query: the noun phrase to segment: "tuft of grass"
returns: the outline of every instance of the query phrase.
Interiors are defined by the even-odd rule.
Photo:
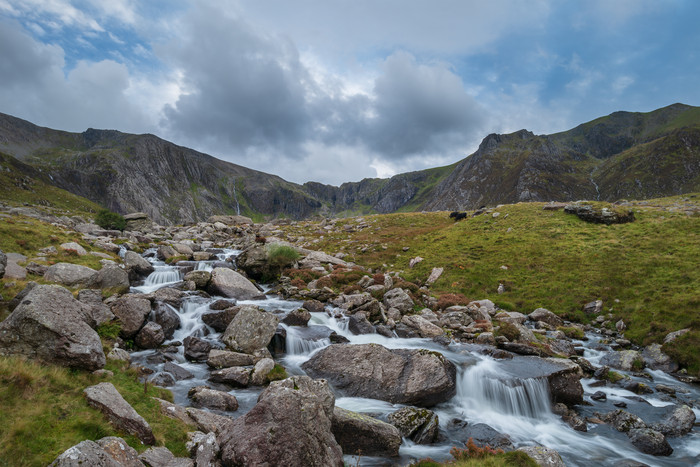
[[[578,327],[572,326],[569,327],[561,326],[556,329],[561,331],[568,337],[572,339],[582,340],[584,337],[584,331]]]
[[[101,338],[110,340],[114,340],[118,337],[122,327],[120,322],[115,320],[110,322],[104,323],[98,326],[96,330],[98,334]]]
[[[292,264],[300,258],[300,254],[292,247],[279,244],[272,244],[267,247],[267,256],[270,263],[279,268],[287,267]]]
[[[289,375],[284,367],[276,363],[272,370],[268,373],[267,378],[268,383],[269,382],[287,379]]]

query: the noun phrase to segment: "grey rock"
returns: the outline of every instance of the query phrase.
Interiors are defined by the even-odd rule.
[[[0,325],[0,355],[23,355],[30,358],[69,367],[80,368],[93,371],[104,367],[106,361],[99,335],[86,323],[89,312],[85,306],[74,298],[70,292],[63,287],[52,285],[37,285],[25,296],[15,310]]]
[[[654,370],[661,370],[670,373],[678,371],[679,365],[671,359],[671,357],[664,353],[660,344],[651,344],[643,349],[641,356],[644,362],[645,366]]]
[[[644,362],[640,353],[634,350],[625,350],[621,351],[616,351],[610,352],[603,356],[600,361],[600,365],[608,366],[619,370],[626,371],[641,370],[644,366]]]
[[[437,415],[431,410],[412,407],[405,407],[388,415],[388,421],[399,429],[403,437],[413,440],[416,444],[431,444],[437,440],[439,429],[439,420]]]
[[[122,464],[118,462],[114,459],[94,441],[86,440],[71,447],[58,456],[50,465],[50,467],[82,467],[86,466],[95,467],[122,467]]]
[[[226,368],[240,366],[249,366],[254,364],[252,355],[247,354],[217,349],[213,349],[208,353],[207,365],[213,368]]]
[[[79,291],[78,296],[78,300],[90,309],[90,314],[95,325],[98,326],[116,318],[109,308],[103,303],[101,291],[92,289],[84,289]]]
[[[206,361],[212,348],[210,343],[202,339],[188,335],[183,341],[184,347],[184,354],[186,359],[192,361]]]
[[[597,223],[609,225],[614,224],[618,224],[632,222],[635,220],[634,212],[631,209],[624,212],[613,211],[608,208],[597,209],[590,205],[572,204],[564,207],[564,212],[571,214],[574,214],[584,221],[592,223]]]
[[[129,352],[125,350],[115,346],[108,354],[106,358],[110,360],[115,360],[119,361],[130,362],[131,358]]]
[[[395,426],[366,415],[341,408],[336,406],[333,411],[332,426],[332,432],[345,455],[385,456],[389,457],[398,456],[400,445],[402,441],[400,432]]]
[[[134,337],[145,323],[147,317],[151,311],[151,304],[149,300],[142,298],[138,296],[129,294],[119,298],[112,303],[110,309],[122,325],[120,336],[125,339],[129,339]]]
[[[414,304],[413,301],[404,289],[396,288],[386,292],[383,298],[383,303],[387,309],[392,308],[396,308],[403,314],[409,313],[413,311]]]
[[[60,249],[66,251],[72,251],[76,252],[78,256],[84,256],[88,254],[86,250],[79,244],[75,242],[67,242],[69,243],[64,243],[59,246]]]
[[[97,272],[96,282],[97,286],[102,289],[110,289],[120,293],[128,291],[130,286],[129,277],[127,271],[115,264],[110,264],[108,263],[103,266],[101,270]]]
[[[257,350],[267,347],[276,331],[280,319],[274,314],[262,311],[254,306],[247,305],[241,307],[239,311],[228,326],[220,339],[232,350],[250,354]]]
[[[325,308],[324,304],[317,300],[306,300],[302,305],[303,308],[308,310],[310,312],[322,312],[326,309]]]
[[[236,306],[236,300],[226,299],[219,299],[210,304],[209,307],[212,310],[220,311],[223,310]]]
[[[627,432],[633,429],[643,428],[647,428],[646,423],[641,418],[622,409],[620,409],[604,414],[601,418],[604,422],[609,424],[618,431],[623,432]]]
[[[602,300],[595,300],[584,305],[583,310],[585,313],[598,315],[602,312],[603,304]]]
[[[203,322],[218,332],[224,332],[240,309],[240,307],[234,306],[220,311],[209,311],[202,314],[201,318]]]
[[[674,341],[679,337],[685,334],[690,331],[690,328],[685,328],[687,329],[683,329],[676,331],[672,332],[666,335],[663,342],[665,344],[667,344]]]
[[[263,358],[258,361],[255,365],[250,381],[250,385],[263,386],[267,381],[267,377],[269,373],[274,369],[275,363],[273,359],[269,358]]]
[[[194,467],[194,463],[192,459],[186,458],[176,458],[166,447],[151,447],[142,453],[138,458],[148,467]]]
[[[123,398],[114,386],[110,383],[105,382],[86,388],[84,391],[87,399],[88,405],[101,411],[114,426],[118,429],[129,433],[137,437],[146,444],[155,444],[155,438],[149,425]]]
[[[656,456],[668,456],[672,454],[673,450],[663,434],[650,428],[635,428],[628,431],[628,436],[632,444],[644,453]]]
[[[67,286],[79,286],[84,288],[88,288],[97,286],[98,272],[88,267],[69,263],[58,263],[49,267],[44,275],[44,279],[49,282],[52,282]]]
[[[48,266],[42,265],[32,261],[27,264],[25,268],[27,273],[39,276],[43,276],[46,272],[48,270]]]
[[[209,283],[208,290],[212,295],[219,295],[230,298],[234,298],[238,300],[243,300],[258,299],[265,296],[251,282],[240,274],[230,269],[218,267],[214,269],[211,274],[211,279]]]
[[[186,446],[197,467],[203,467],[216,466],[220,448],[216,438],[215,433],[211,432],[208,433],[196,432],[191,434],[191,439],[186,444]]]
[[[359,313],[355,315],[351,315],[348,319],[348,329],[353,335],[371,334],[375,333],[375,328],[366,318],[363,313]]]
[[[177,381],[187,380],[192,378],[195,376],[191,372],[184,368],[172,362],[166,362],[163,367],[163,370],[170,373],[174,376]]]
[[[159,259],[164,261],[169,259],[178,255],[177,251],[169,245],[161,245],[157,250],[156,254]]]
[[[220,436],[221,456],[224,465],[302,465],[312,467],[343,466],[343,453],[331,431],[331,422],[334,405],[334,395],[325,381],[315,381],[305,376],[298,376],[272,383],[262,392],[255,407],[245,415],[235,420],[229,429]]]
[[[561,318],[552,312],[544,308],[538,308],[528,315],[528,318],[533,321],[540,321],[544,322],[553,327],[563,326],[564,322]]]
[[[444,334],[444,330],[432,323],[422,316],[416,315],[406,315],[402,317],[401,323],[416,330],[419,335],[424,338],[433,338]]]
[[[154,271],[153,265],[140,255],[132,251],[126,251],[124,258],[124,264],[131,280],[136,280],[145,277]]]
[[[152,316],[154,322],[160,325],[162,329],[166,339],[170,339],[173,337],[174,333],[181,325],[181,321],[178,313],[172,306],[166,303],[159,303],[155,305]]]
[[[288,313],[281,321],[283,323],[290,326],[306,326],[311,318],[311,314],[308,310],[303,308],[299,308]]]
[[[236,397],[226,392],[211,389],[205,386],[198,386],[188,390],[188,395],[191,400],[194,407],[211,409],[225,411],[234,411],[238,409],[238,402]]]
[[[206,289],[211,279],[211,273],[207,271],[202,271],[194,270],[196,271],[191,271],[184,275],[184,281],[193,281],[198,289]]]
[[[511,439],[506,435],[496,430],[487,424],[479,423],[475,424],[470,424],[462,428],[460,435],[462,439],[466,442],[471,438],[475,444],[480,447],[488,446],[495,449],[502,449],[505,451],[509,451],[513,450],[513,445]]]
[[[147,322],[137,334],[134,341],[137,346],[142,349],[154,349],[160,346],[165,340],[165,335],[161,326],[154,322]]]
[[[527,320],[527,316],[521,313],[517,312],[512,312],[502,311],[495,315],[493,319],[499,321],[510,323],[514,325],[521,325]]]
[[[683,405],[676,408],[660,422],[652,426],[653,429],[667,436],[677,437],[688,434],[692,429],[696,420],[695,412],[687,405]]]
[[[0,278],[3,278],[5,274],[5,270],[7,265],[7,256],[0,249]]]
[[[111,457],[123,467],[143,467],[143,465],[138,458],[138,452],[127,444],[122,438],[111,436],[96,441],[97,444]]]
[[[250,368],[242,367],[231,367],[211,372],[209,381],[216,383],[220,383],[229,385],[233,387],[238,387],[243,388],[249,386],[252,371]]]
[[[327,378],[337,389],[349,396],[370,397],[395,403],[411,404],[428,407],[449,399],[456,393],[456,367],[438,352],[413,349],[389,349],[377,344],[350,345],[335,344],[321,350],[301,366],[312,377]]]
[[[563,461],[560,455],[556,450],[542,446],[528,446],[516,449],[525,453],[535,461],[540,467],[566,467],[566,465]]]

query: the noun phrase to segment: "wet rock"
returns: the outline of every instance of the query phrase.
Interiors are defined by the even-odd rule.
[[[243,300],[260,299],[265,297],[251,282],[240,274],[230,269],[218,267],[211,272],[211,279],[208,286],[208,291],[213,295],[219,295],[230,298],[234,298],[238,300]]]
[[[198,386],[188,390],[188,396],[192,402],[192,406],[200,408],[207,408],[215,410],[228,411],[234,411],[238,409],[238,402],[236,397],[226,392],[211,389],[205,386]]]
[[[216,466],[220,448],[216,439],[216,435],[212,432],[207,433],[197,432],[188,434],[192,437],[186,444],[186,446],[197,467],[203,467]]]
[[[226,368],[240,366],[246,366],[253,365],[253,359],[252,355],[224,350],[213,349],[208,353],[207,365],[213,368]]]
[[[597,401],[603,401],[607,400],[607,396],[604,392],[600,391],[596,391],[592,396],[591,394],[591,399]]]
[[[279,320],[274,314],[262,311],[254,306],[247,305],[242,306],[225,331],[220,340],[232,350],[250,354],[257,350],[267,347],[275,333]]]
[[[122,464],[118,462],[96,443],[93,441],[87,440],[79,443],[71,447],[58,456],[50,465],[50,467],[80,467],[84,466],[99,467],[122,467]]]
[[[131,294],[122,296],[111,304],[111,310],[121,324],[120,336],[125,339],[130,339],[134,337],[142,327],[151,311],[151,305],[150,301]]]
[[[603,356],[600,361],[600,364],[624,371],[640,371],[644,366],[644,362],[640,353],[634,350],[625,350],[621,351],[616,351],[610,352]]]
[[[139,460],[148,467],[194,467],[194,464],[192,460],[188,458],[176,458],[166,447],[151,447],[145,451],[139,456]]]
[[[0,355],[20,355],[63,366],[83,369],[93,371],[104,367],[106,361],[99,336],[86,322],[90,314],[87,307],[75,299],[69,291],[62,287],[53,285],[37,285],[25,296],[17,307],[0,325]]]
[[[513,450],[513,445],[510,439],[507,435],[501,433],[490,426],[479,422],[478,424],[468,425],[462,428],[460,435],[464,441],[466,443],[469,438],[473,439],[474,444],[480,447],[488,446],[494,449],[502,449],[505,451],[509,451]]]
[[[566,465],[557,451],[543,446],[528,446],[516,449],[525,453],[529,456],[541,467],[566,467]]]
[[[403,338],[418,338],[420,337],[418,333],[415,329],[408,326],[402,323],[397,323],[394,328],[394,331],[398,337]]]
[[[289,326],[306,326],[311,318],[311,315],[309,311],[303,308],[299,308],[290,312],[283,318],[281,322]]]
[[[157,250],[156,254],[157,258],[161,260],[161,261],[165,261],[173,257],[178,256],[177,250],[168,245],[161,245]]]
[[[143,465],[138,458],[138,452],[127,444],[122,438],[110,436],[112,437],[106,437],[96,441],[97,444],[111,457],[123,467],[142,467]]]
[[[668,456],[672,454],[673,450],[663,434],[650,428],[635,428],[628,431],[628,436],[632,444],[644,453],[656,456]]]
[[[413,301],[404,289],[397,288],[387,291],[383,298],[383,302],[386,308],[396,308],[403,314],[409,313],[413,311],[414,304]]]
[[[220,383],[229,385],[233,387],[238,387],[242,388],[249,387],[252,369],[244,367],[232,367],[214,371],[210,375],[209,381],[216,383]]]
[[[551,326],[555,328],[563,325],[564,323],[562,319],[558,316],[552,312],[544,308],[538,308],[528,315],[529,319],[536,322],[539,321],[544,322]]]
[[[250,384],[258,386],[264,385],[267,381],[267,377],[269,373],[274,369],[275,363],[273,359],[269,358],[263,358],[256,363],[250,380]]]
[[[696,420],[696,416],[693,410],[685,404],[684,406],[677,407],[666,417],[660,422],[652,426],[653,429],[667,436],[677,437],[688,434],[692,429]]]
[[[176,384],[176,379],[171,373],[167,372],[158,372],[149,379],[149,382],[156,386],[163,387],[171,387]]]
[[[325,309],[324,304],[317,300],[306,300],[302,305],[303,308],[308,310],[310,312],[323,312]]]
[[[84,390],[88,403],[92,407],[102,412],[113,425],[118,429],[129,433],[137,437],[146,444],[155,444],[155,438],[149,425],[123,398],[114,386],[110,383],[105,382],[89,387]]]
[[[164,365],[163,370],[173,375],[177,381],[187,380],[192,378],[195,376],[191,372],[184,368],[172,362],[166,362]]]
[[[124,258],[124,264],[131,280],[137,280],[146,277],[154,271],[154,266],[140,255],[132,251],[126,251]]]
[[[210,304],[209,307],[211,310],[220,311],[236,306],[236,300],[226,299],[219,299]]]
[[[174,333],[181,325],[181,321],[178,313],[172,306],[166,303],[160,303],[155,306],[153,313],[153,321],[161,326],[166,339],[170,339],[173,337]]]
[[[335,344],[323,349],[302,365],[303,369],[313,377],[327,378],[336,388],[349,396],[370,397],[391,402],[429,407],[452,397],[456,390],[456,367],[438,352],[413,349],[389,349],[377,344],[349,345]]]
[[[623,432],[627,432],[633,429],[643,428],[647,427],[645,423],[641,418],[622,409],[619,409],[605,414],[600,417],[604,422],[609,424],[618,431]]]
[[[177,309],[181,306],[185,293],[181,290],[171,287],[165,287],[160,289],[159,289],[152,294],[153,299],[157,302],[165,303]]]
[[[154,322],[148,322],[143,326],[134,339],[135,344],[142,349],[154,349],[160,346],[165,340],[165,335],[161,326]]]
[[[369,322],[363,313],[359,313],[348,318],[348,330],[355,335],[371,334],[375,333],[375,329],[373,325]]]
[[[191,271],[186,274],[183,279],[186,281],[193,281],[198,289],[206,289],[211,279],[211,273],[207,271],[202,271],[194,270],[196,271]]]
[[[198,362],[207,360],[209,353],[212,349],[212,347],[210,343],[202,339],[188,335],[183,341],[184,347],[184,355],[187,360]]]
[[[334,404],[334,395],[325,381],[314,381],[305,376],[298,376],[272,383],[262,392],[255,407],[245,415],[235,420],[230,428],[220,436],[221,456],[224,465],[298,465],[322,467],[343,466],[343,453],[331,431],[331,422]]]
[[[217,332],[224,332],[240,309],[240,307],[235,306],[219,311],[211,311],[203,313],[201,316],[202,321],[206,324],[211,327]]]
[[[416,315],[406,315],[402,317],[401,323],[416,330],[420,337],[427,338],[433,338],[444,334],[444,330],[432,323],[422,316]]]
[[[405,407],[395,412],[388,415],[388,422],[397,427],[403,437],[408,438],[418,444],[431,444],[437,440],[439,429],[439,420],[437,415],[431,410],[412,407]]]
[[[98,272],[88,267],[69,263],[58,263],[49,267],[44,275],[44,279],[49,282],[57,283],[65,286],[89,288],[97,285]]]
[[[402,441],[400,432],[395,426],[366,415],[344,409],[339,407],[334,408],[332,422],[332,432],[345,455],[385,456],[389,457],[398,456],[400,445]]]
[[[671,359],[672,358],[660,350],[662,348],[660,344],[651,344],[643,349],[641,356],[645,365],[653,370],[661,370],[668,373],[672,373],[678,371],[679,365]]]

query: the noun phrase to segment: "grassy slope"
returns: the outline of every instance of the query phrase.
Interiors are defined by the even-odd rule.
[[[653,201],[635,207],[637,222],[610,226],[586,223],[561,211],[544,211],[542,202],[501,206],[499,218],[484,214],[455,224],[447,218],[447,213],[399,214],[366,217],[370,228],[347,234],[341,227],[345,224],[355,225],[354,219],[340,221],[335,232],[325,234],[316,247],[331,253],[343,251],[349,254],[347,259],[372,268],[403,271],[402,275],[409,280],[424,281],[434,267],[445,267],[443,275],[431,288],[432,294],[461,293],[473,299],[490,298],[503,308],[528,313],[541,306],[575,321],[587,321],[581,307],[590,300],[603,299],[605,310],[629,324],[626,336],[641,344],[660,342],[668,332],[688,327],[693,330],[669,350],[696,375],[700,369],[700,357],[695,350],[700,343],[700,297],[698,293],[700,278],[700,216],[664,210],[686,197]],[[288,228],[311,239],[320,237],[312,224],[300,224]],[[408,261],[415,256],[426,258],[413,269],[409,269]],[[507,288],[503,295],[496,294],[500,282]],[[700,204],[700,195],[690,195],[694,205]]]

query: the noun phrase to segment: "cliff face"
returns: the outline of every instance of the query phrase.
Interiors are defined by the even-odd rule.
[[[492,134],[485,138],[475,153],[451,166],[401,174],[388,179],[367,179],[335,187],[314,182],[298,185],[278,177],[223,161],[150,135],[133,135],[111,130],[88,130],[82,133],[70,133],[43,128],[7,115],[0,114],[0,150],[22,161],[58,187],[96,202],[116,212],[143,211],[162,224],[196,222],[214,214],[239,212],[255,218],[281,216],[300,219],[315,215],[378,213],[412,210],[451,210],[522,201],[589,199],[613,200],[625,197],[646,198],[700,190],[700,108],[675,104],[649,113],[616,112],[562,133],[538,136],[524,130],[505,135]]]

